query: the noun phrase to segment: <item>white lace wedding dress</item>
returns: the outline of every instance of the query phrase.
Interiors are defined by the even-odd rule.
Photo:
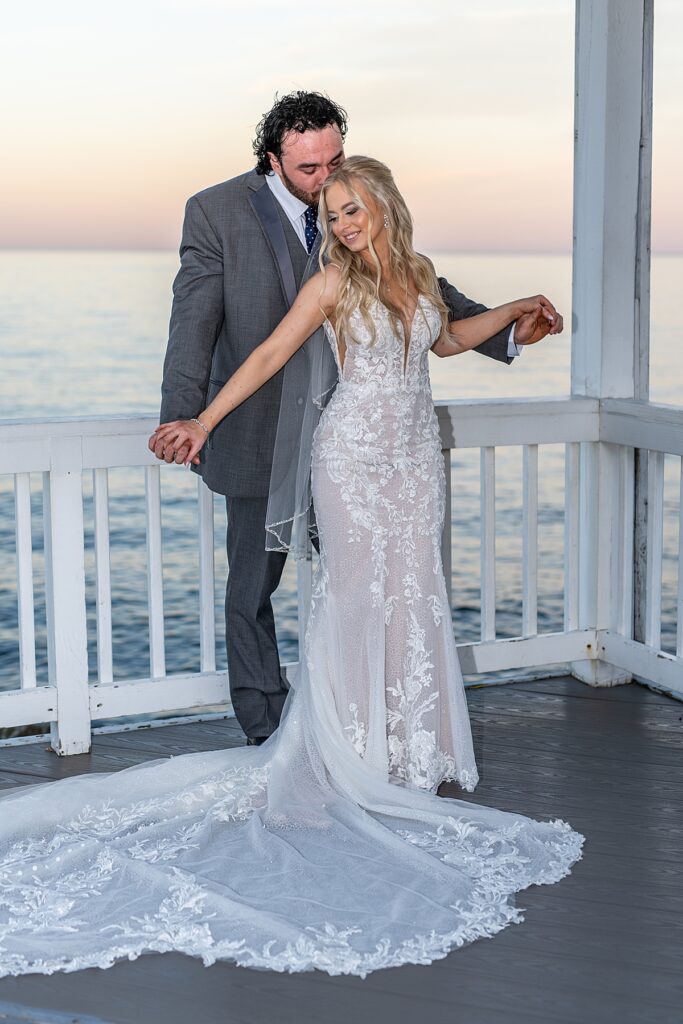
[[[428,377],[427,353],[439,329],[439,315],[427,299],[420,298],[407,348],[384,307],[376,306],[377,341],[368,346],[359,314],[354,326],[362,343],[349,345],[337,389],[322,416],[314,441],[312,479],[321,543],[305,656],[278,731],[264,745],[177,756],[122,770],[15,789],[0,796],[0,975],[111,966],[116,959],[172,950],[199,957],[208,965],[219,959],[280,971],[320,970],[359,975],[408,962],[427,963],[523,918],[510,896],[532,884],[555,883],[580,859],[583,837],[560,820],[546,822],[434,794],[441,780],[454,780],[471,792],[478,781],[462,679],[454,643],[440,555],[445,473]],[[338,360],[334,331],[327,331]]]

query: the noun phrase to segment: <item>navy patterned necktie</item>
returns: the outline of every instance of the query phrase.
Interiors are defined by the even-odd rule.
[[[313,206],[308,206],[305,211],[304,215],[305,219],[305,239],[307,251],[310,255],[317,235],[317,218],[318,214],[317,207]]]

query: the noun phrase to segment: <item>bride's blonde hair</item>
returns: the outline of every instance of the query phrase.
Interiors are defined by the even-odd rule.
[[[407,290],[409,282],[413,284],[419,293],[432,301],[441,315],[443,333],[448,328],[448,311],[443,301],[434,269],[430,261],[414,251],[412,217],[388,167],[380,161],[364,156],[351,156],[327,178],[322,188],[319,202],[323,233],[319,264],[325,274],[326,261],[340,270],[339,297],[334,313],[335,331],[340,338],[354,340],[349,324],[352,312],[358,308],[373,343],[376,337],[376,330],[370,311],[373,301],[383,302],[398,323],[399,310],[380,298],[379,291],[382,278],[381,264],[372,242],[373,215],[358,191],[359,184],[374,202],[385,220],[391,265],[401,288]],[[328,220],[326,192],[333,183],[340,183],[346,188],[355,203],[368,214],[368,247],[375,264],[374,273],[359,254],[349,249],[332,233]]]

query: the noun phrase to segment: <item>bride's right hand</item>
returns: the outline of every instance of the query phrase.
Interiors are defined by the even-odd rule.
[[[208,438],[208,434],[201,425],[190,420],[179,420],[162,424],[153,432],[148,441],[148,446],[158,459],[167,462],[187,465],[191,463],[197,465],[200,461],[198,454]]]

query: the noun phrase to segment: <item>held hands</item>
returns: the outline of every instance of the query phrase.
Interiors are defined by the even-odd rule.
[[[517,312],[514,336],[515,343],[522,345],[528,345],[536,343],[548,335],[553,335],[561,333],[563,329],[563,318],[556,310],[552,303],[543,295],[537,295],[518,300],[512,304]]]
[[[159,460],[186,466],[200,463],[199,454],[208,437],[208,431],[196,420],[178,420],[162,424],[153,432],[148,441],[148,447]],[[563,319],[549,300],[542,294],[513,301],[508,307],[515,322],[514,340],[519,345],[534,344],[547,336],[561,333],[563,329]]]
[[[200,461],[198,454],[208,438],[208,434],[199,423],[189,420],[178,420],[160,425],[151,435],[148,442],[148,446],[158,459],[167,463],[183,464],[187,466],[191,463],[197,465]]]

